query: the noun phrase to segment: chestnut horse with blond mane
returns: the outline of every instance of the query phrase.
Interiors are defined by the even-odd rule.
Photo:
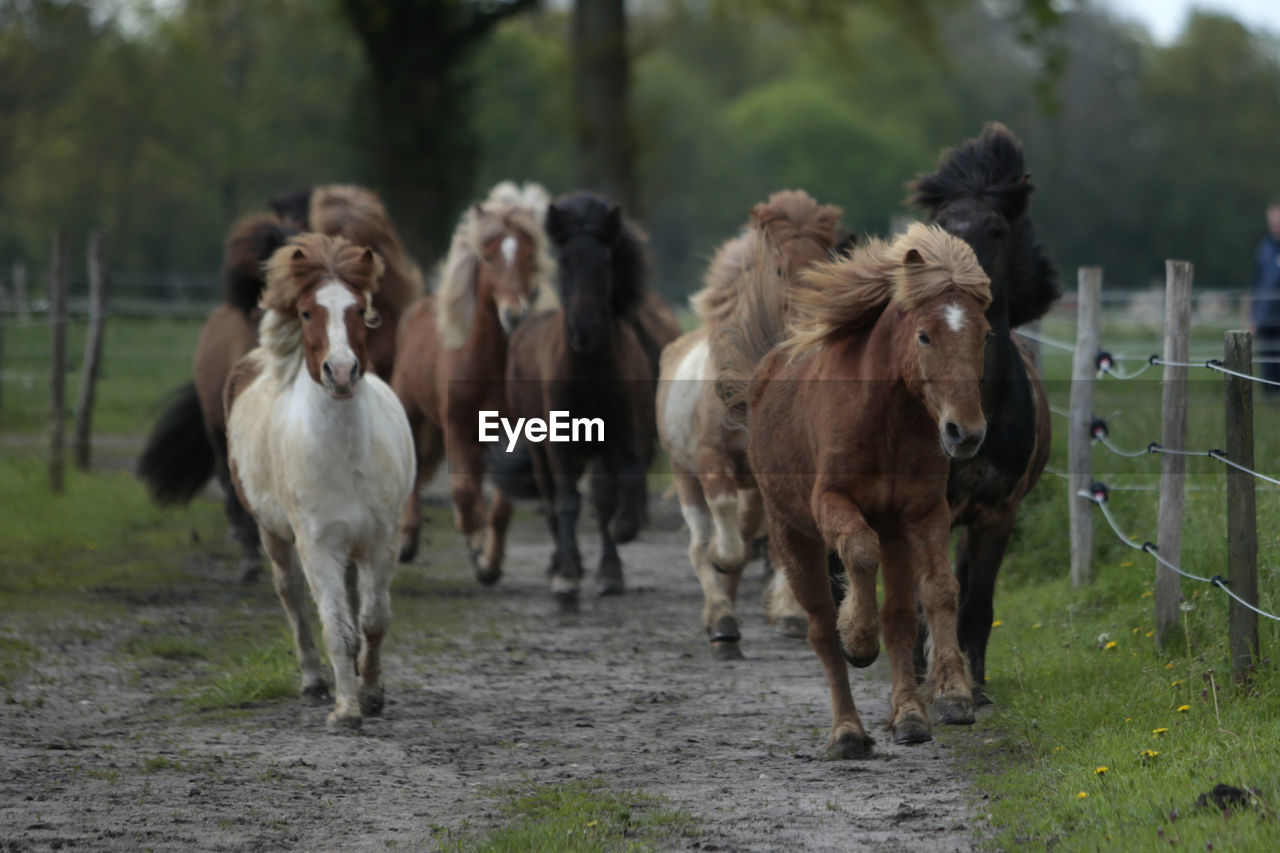
[[[155,502],[168,505],[188,503],[215,473],[222,485],[229,528],[241,551],[240,565],[242,582],[254,581],[262,570],[257,527],[238,499],[231,484],[226,455],[226,418],[221,397],[233,364],[258,344],[259,301],[265,286],[262,264],[299,229],[340,236],[376,251],[386,266],[373,304],[383,324],[370,332],[369,343],[373,369],[384,379],[390,379],[398,318],[423,289],[421,275],[406,254],[379,197],[371,190],[349,185],[333,185],[293,194],[287,211],[276,204],[276,215],[255,214],[234,224],[226,239],[222,270],[223,304],[209,316],[203,325],[194,358],[193,380],[175,391],[169,406],[152,431],[136,468]]]
[[[690,532],[689,558],[704,593],[704,622],[713,656],[724,660],[742,658],[736,607],[737,589],[752,541],[763,528],[763,506],[747,461],[747,433],[726,423],[726,411],[714,387],[719,374],[711,343],[733,324],[746,279],[754,274],[753,265],[764,263],[780,271],[779,278],[766,278],[780,287],[769,295],[774,310],[782,312],[783,289],[803,268],[830,259],[840,237],[841,208],[820,204],[803,191],[788,190],[775,193],[750,209],[750,221],[744,233],[721,245],[705,275],[705,286],[690,301],[702,325],[669,344],[663,351],[656,406],[659,437],[670,458],[682,512]],[[790,600],[780,573],[774,575]]]
[[[319,610],[327,653],[333,669],[336,701],[327,723],[332,728],[359,728],[364,715],[380,714],[384,703],[379,651],[390,621],[390,588],[397,548],[397,517],[413,483],[413,440],[401,406],[390,388],[375,374],[367,329],[379,325],[373,298],[384,271],[381,257],[340,237],[306,233],[275,252],[267,263],[259,346],[238,362],[226,384],[224,406],[228,416],[228,448],[233,485],[256,521],[272,566],[277,591],[294,634],[304,695],[320,696],[327,690],[312,637],[305,590],[309,587]]]
[[[936,713],[943,723],[966,724],[974,721],[970,679],[956,637],[958,585],[946,554],[951,520],[946,491],[950,460],[974,456],[983,442],[986,425],[978,389],[989,328],[984,313],[991,299],[989,280],[969,247],[939,228],[917,224],[892,242],[874,241],[844,258],[806,270],[787,292],[789,329],[785,335],[768,302],[779,286],[777,270],[758,266],[738,315],[740,334],[721,336],[722,359],[730,378],[720,386],[732,415],[748,403],[749,459],[766,505],[771,549],[809,621],[808,638],[826,671],[834,717],[828,748],[840,757],[866,757],[873,746],[853,703],[846,662],[866,667],[878,656],[881,620],[893,674],[889,728],[896,743],[915,743],[931,739],[930,717],[917,692],[913,663],[917,596],[934,638],[929,665]],[[838,554],[848,578],[848,592],[838,610],[828,578],[828,551]],[[885,600],[880,615],[876,611],[876,569],[882,563]]]
[[[486,510],[482,488],[485,472],[485,451],[479,436],[478,411],[506,412],[505,378],[509,334],[528,314],[554,308],[558,304],[554,281],[555,267],[542,221],[549,198],[542,186],[504,182],[495,186],[486,199],[468,209],[457,225],[442,270],[438,292],[415,303],[402,322],[392,386],[403,405],[416,438],[417,480],[402,513],[400,561],[409,563],[417,552],[422,521],[418,490],[433,475],[443,455],[448,461],[455,526],[467,539],[477,580],[486,585],[499,581],[511,506],[499,489]]]

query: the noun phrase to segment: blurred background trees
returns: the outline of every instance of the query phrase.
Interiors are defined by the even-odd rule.
[[[742,225],[748,207],[774,189],[797,186],[841,206],[859,231],[882,234],[903,208],[906,180],[931,168],[941,150],[977,133],[986,121],[1002,120],[1023,138],[1036,185],[1035,214],[1061,265],[1102,264],[1110,287],[1143,286],[1162,275],[1162,258],[1178,255],[1196,262],[1198,286],[1243,287],[1266,201],[1280,194],[1280,44],[1220,14],[1199,11],[1169,46],[1087,2],[1059,14],[1046,0],[1000,3],[935,0],[919,3],[764,0],[634,0],[578,5],[521,0],[0,0],[0,272],[20,257],[40,282],[50,230],[108,228],[118,269],[213,270],[227,225],[280,191],[321,182],[358,181],[379,189],[424,268],[436,260],[461,209],[499,179],[539,180],[558,193],[588,183],[626,200],[652,235],[661,289],[676,297],[691,291],[712,248]]]

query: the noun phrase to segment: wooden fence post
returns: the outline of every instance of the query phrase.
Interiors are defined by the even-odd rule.
[[[1227,467],[1227,513],[1228,581],[1230,590],[1255,607],[1258,601],[1257,576],[1257,523],[1255,497],[1255,480],[1251,474]],[[1254,467],[1253,381],[1227,375],[1225,386],[1226,456],[1249,469]],[[1258,617],[1250,609],[1231,598],[1229,602],[1229,647],[1234,678],[1239,681],[1246,676],[1250,664],[1257,659],[1259,652]],[[1245,331],[1227,331],[1225,335],[1224,364],[1227,369],[1252,375],[1251,334]]]
[[[1068,496],[1071,550],[1071,579],[1074,586],[1092,583],[1093,529],[1094,505],[1077,496],[1079,491],[1089,491],[1092,479],[1090,459],[1091,443],[1090,427],[1093,415],[1093,395],[1099,337],[1102,270],[1097,267],[1081,267],[1078,271],[1078,303],[1076,343],[1073,360],[1068,427]]]
[[[1163,559],[1176,566],[1180,562],[1186,464],[1186,457],[1178,454],[1162,454],[1156,550]],[[1185,363],[1188,359],[1193,265],[1186,261],[1166,260],[1165,328],[1163,358],[1168,361]],[[1180,451],[1187,449],[1187,367],[1165,366],[1162,390],[1162,419],[1161,446]],[[1154,595],[1155,619],[1155,640],[1158,647],[1164,647],[1177,623],[1181,594],[1180,577],[1174,572],[1157,562]]]
[[[64,490],[64,437],[66,410],[65,395],[68,320],[68,238],[65,231],[59,230],[53,235],[49,288],[49,309],[51,325],[51,372],[50,383],[51,399],[50,450],[49,473],[51,489],[57,494]]]
[[[13,294],[14,306],[18,320],[24,323],[29,321],[30,305],[27,282],[27,269],[25,263],[21,260],[14,260],[12,267]]]
[[[104,337],[109,281],[106,259],[106,240],[102,231],[95,231],[90,234],[87,256],[90,288],[89,323],[75,419],[75,432],[73,442],[73,453],[76,465],[84,471],[90,467],[91,449],[91,427],[97,380],[99,376]]]
[[[4,338],[7,319],[8,295],[6,288],[0,283],[0,409],[3,409],[4,365]]]

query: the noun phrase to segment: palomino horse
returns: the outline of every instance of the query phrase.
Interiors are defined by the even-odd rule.
[[[1011,335],[1011,327],[1040,318],[1062,292],[1054,267],[1038,240],[1027,209],[1033,188],[1027,177],[1021,145],[1005,127],[992,123],[981,136],[944,155],[936,171],[917,180],[913,201],[928,211],[930,221],[969,243],[991,281],[992,302],[985,313],[993,335],[986,348],[981,393],[988,425],[986,438],[976,457],[952,462],[947,491],[955,525],[962,529],[956,556],[956,572],[960,583],[959,642],[968,659],[975,685],[975,701],[985,702],[985,654],[992,623],[994,585],[1022,501],[1038,480],[1048,459],[1051,437],[1047,397],[1031,356]],[[918,667],[923,668],[923,636],[917,645]]]
[[[223,486],[227,521],[241,551],[241,581],[250,582],[262,572],[257,527],[241,505],[231,486],[226,464],[226,419],[221,398],[232,366],[257,344],[258,302],[264,286],[261,265],[298,227],[344,237],[358,244],[374,248],[387,267],[373,305],[385,322],[371,332],[369,344],[376,373],[385,379],[390,379],[398,318],[423,289],[421,276],[405,254],[377,194],[359,187],[336,184],[293,195],[288,215],[256,215],[236,223],[227,237],[223,265],[224,303],[205,321],[194,357],[194,382],[179,389],[149,437],[136,469],[159,504],[185,504],[202,489],[213,472]]]
[[[781,277],[766,279],[783,287],[806,266],[829,259],[839,234],[840,208],[819,204],[803,191],[781,191],[751,208],[751,220],[745,232],[720,246],[705,276],[705,287],[690,300],[703,325],[670,343],[663,352],[657,399],[658,435],[670,458],[682,511],[690,532],[689,558],[704,592],[704,621],[713,655],[724,660],[740,658],[740,635],[736,613],[737,588],[752,540],[762,530],[763,506],[747,461],[747,434],[726,422],[726,411],[714,387],[719,372],[712,356],[712,342],[732,324],[745,281],[757,261],[781,270]],[[782,313],[782,290],[769,295],[775,310]],[[781,572],[773,576],[786,587]],[[803,611],[798,617],[803,631]]]
[[[561,310],[526,320],[512,337],[507,370],[507,396],[512,417],[548,419],[555,410],[603,424],[603,434],[580,435],[581,440],[559,443],[526,443],[556,545],[551,571],[553,596],[563,610],[576,610],[582,571],[576,528],[581,503],[577,483],[589,462],[594,462],[592,489],[602,542],[598,590],[601,595],[621,594],[624,589],[622,567],[610,523],[621,504],[638,517],[647,454],[653,445],[654,377],[644,348],[628,317],[644,295],[642,242],[617,206],[594,194],[580,192],[561,197],[547,209],[546,227],[558,257]]]
[[[468,209],[457,226],[443,268],[438,292],[417,302],[402,319],[392,386],[403,405],[416,438],[417,481],[403,512],[400,561],[411,562],[418,549],[421,515],[418,490],[433,474],[443,454],[448,460],[456,528],[467,537],[477,578],[482,584],[494,584],[500,579],[506,530],[512,507],[499,490],[486,512],[482,490],[486,454],[479,435],[478,411],[507,411],[504,387],[509,334],[528,313],[555,308],[554,265],[542,221],[549,199],[543,187],[530,183],[522,189],[507,181],[494,187],[486,200]]]
[[[918,696],[912,658],[918,596],[934,637],[930,665],[936,710],[942,723],[973,723],[971,685],[955,634],[958,584],[946,556],[951,518],[945,495],[950,458],[968,458],[978,451],[986,431],[978,387],[989,329],[983,313],[990,301],[989,282],[968,245],[938,228],[917,224],[891,243],[874,241],[845,258],[807,270],[787,293],[791,330],[778,347],[777,319],[758,313],[777,284],[766,282],[776,271],[762,268],[749,284],[755,292],[743,301],[741,335],[721,337],[725,361],[739,378],[761,357],[747,394],[742,381],[722,383],[731,412],[740,412],[744,394],[749,398],[749,457],[766,505],[771,548],[809,620],[809,640],[826,670],[835,718],[828,747],[843,757],[865,757],[873,745],[854,707],[844,655],[855,666],[868,666],[878,654],[881,618],[893,673],[889,727],[897,743],[915,743],[931,738],[930,719]],[[837,553],[848,576],[849,590],[837,613],[827,568],[827,551]],[[882,562],[885,597],[881,615],[876,612],[875,571]]]
[[[384,269],[380,257],[341,238],[308,233],[294,238],[268,260],[259,346],[236,364],[225,390],[230,464],[235,489],[258,523],[263,544],[272,564],[276,588],[294,633],[304,695],[319,696],[327,690],[312,637],[305,590],[309,587],[319,610],[327,653],[333,668],[336,701],[327,721],[331,728],[359,728],[364,715],[377,715],[384,705],[379,649],[390,623],[390,587],[397,549],[397,516],[413,484],[413,440],[404,412],[391,389],[372,372],[367,330],[378,327],[379,317],[371,303]]]

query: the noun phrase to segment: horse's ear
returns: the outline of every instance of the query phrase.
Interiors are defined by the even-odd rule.
[[[749,209],[750,220],[754,223],[759,224],[765,224],[763,220],[769,208],[766,202],[758,202]]]
[[[613,204],[610,208],[606,216],[605,223],[605,233],[612,239],[621,233],[622,223],[622,211],[621,206],[617,204]]]
[[[907,251],[903,261],[904,266],[920,266],[925,264],[925,261],[918,249],[912,248]]]
[[[361,263],[374,264],[374,254],[371,248],[366,247],[361,256]]]
[[[302,248],[299,247],[295,249],[294,253],[292,254],[291,259],[296,261],[300,260],[304,260],[306,256]]]

